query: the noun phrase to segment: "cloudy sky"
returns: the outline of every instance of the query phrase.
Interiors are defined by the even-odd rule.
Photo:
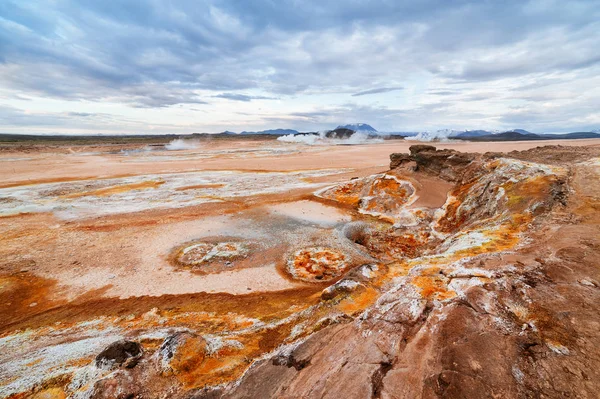
[[[381,131],[490,128],[495,129],[524,128],[537,133],[600,129],[600,1],[552,0],[485,1],[421,0],[349,0],[345,1],[301,0],[145,0],[100,1],[96,0],[1,0],[0,5],[0,132],[24,133],[177,133],[255,130],[278,127],[311,130],[332,128],[341,123],[366,122]]]

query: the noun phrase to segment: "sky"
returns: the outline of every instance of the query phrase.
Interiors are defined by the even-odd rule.
[[[526,129],[537,133],[600,130],[600,1],[559,0],[478,1],[428,0],[354,0],[340,1],[306,0],[131,0],[109,1],[87,0],[1,0],[0,5],[0,133],[133,134],[212,132],[290,128],[302,131],[330,129],[345,123],[367,122],[380,131],[419,131],[443,129]]]

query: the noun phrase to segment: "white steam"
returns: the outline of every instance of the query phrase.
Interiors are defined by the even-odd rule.
[[[435,141],[450,141],[452,138],[452,136],[458,133],[457,131],[448,129],[439,130],[434,132],[421,132],[414,136],[406,139],[412,140],[428,142]]]
[[[194,149],[198,146],[195,143],[181,139],[176,139],[174,140],[173,140],[169,143],[165,145],[165,149],[168,150],[183,150]]]
[[[309,145],[357,145],[362,144],[383,142],[382,138],[369,137],[369,134],[364,132],[358,131],[353,134],[348,138],[336,139],[326,137],[326,132],[322,131],[317,134],[296,134],[298,135],[291,134],[278,137],[276,140],[289,143],[299,143]]]
[[[276,139],[279,141],[290,143],[301,143],[309,145],[316,145],[318,140],[320,140],[320,136],[311,134],[304,135],[300,135],[288,134],[290,135],[281,136]]]

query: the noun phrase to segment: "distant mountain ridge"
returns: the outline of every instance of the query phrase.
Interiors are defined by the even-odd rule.
[[[493,134],[495,134],[498,132],[483,130],[466,130],[466,131],[458,133],[451,134],[447,137],[476,137],[485,136]]]
[[[501,133],[472,137],[453,137],[460,140],[479,141],[522,141],[545,140],[560,140],[577,139],[600,138],[600,133],[590,132],[575,132],[563,134],[542,134],[528,133],[524,134],[517,131],[510,131]]]
[[[364,123],[356,123],[352,124],[340,125],[335,129],[347,129],[357,131],[369,132],[373,133],[377,133],[378,131],[374,128],[368,124]]]
[[[512,131],[516,132],[518,133],[527,135],[528,134],[535,134],[533,133],[523,129],[511,129],[513,130],[509,130]]]
[[[278,129],[271,129],[259,131],[241,131],[240,135],[280,135],[297,135],[301,133],[297,130],[291,129],[276,128]],[[351,130],[355,132],[360,132],[377,133],[378,131],[370,125],[365,123],[356,123],[352,124],[341,125],[334,129],[335,131],[343,129]],[[228,131],[226,133],[234,133]]]
[[[243,131],[239,134],[246,135],[258,134],[279,135],[287,135],[291,134],[293,135],[299,133],[297,130],[291,129],[282,129],[278,128],[280,129],[271,129],[260,131]]]

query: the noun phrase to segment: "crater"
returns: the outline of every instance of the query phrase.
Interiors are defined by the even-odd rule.
[[[252,252],[252,248],[256,245],[252,243],[231,240],[223,241],[197,241],[185,244],[174,249],[171,255],[171,261],[175,266],[194,269],[194,271],[215,272],[221,271],[223,267],[232,266],[234,261],[246,258]]]

